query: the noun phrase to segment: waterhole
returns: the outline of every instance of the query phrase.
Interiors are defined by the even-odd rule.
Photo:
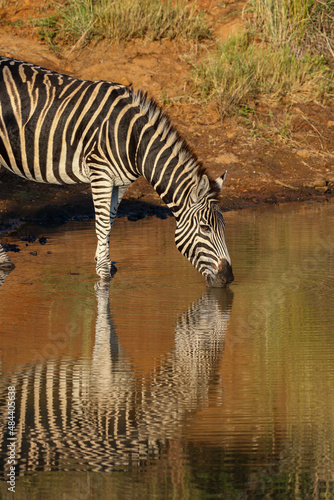
[[[20,499],[173,499],[334,498],[334,204],[298,204],[238,211],[226,213],[226,237],[236,281],[227,289],[208,290],[202,277],[177,251],[174,244],[174,220],[147,219],[135,222],[118,218],[112,231],[111,256],[119,271],[108,287],[96,281],[94,262],[96,239],[92,222],[71,222],[57,229],[24,227],[25,234],[43,235],[47,241],[21,241],[22,233],[11,239],[22,251],[10,255],[17,267],[1,281],[0,296],[0,454],[0,498],[12,498],[11,481]]]

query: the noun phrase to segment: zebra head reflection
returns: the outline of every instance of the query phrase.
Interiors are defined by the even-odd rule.
[[[179,435],[186,416],[189,412],[206,406],[209,389],[214,379],[224,345],[224,336],[229,319],[233,296],[231,290],[209,290],[177,318],[175,329],[175,345],[161,364],[154,369],[149,378],[141,379],[139,375],[134,373],[129,360],[119,344],[110,311],[109,286],[97,287],[98,313],[96,322],[95,343],[91,359],[83,358],[72,362],[68,358],[47,360],[26,367],[22,370],[2,378],[0,390],[2,405],[6,405],[6,393],[8,386],[16,386],[16,427],[24,430],[17,434],[16,450],[17,462],[17,476],[29,471],[44,470],[78,470],[109,471],[132,464],[140,464],[143,460],[159,458],[163,446],[168,446],[168,439]],[[0,430],[3,437],[2,450],[6,450],[6,413],[2,410],[0,420]],[[1,469],[5,475],[7,471],[7,451],[1,454]]]

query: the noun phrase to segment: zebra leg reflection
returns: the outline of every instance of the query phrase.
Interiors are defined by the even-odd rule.
[[[1,269],[0,267],[0,289],[4,283],[7,276],[8,276],[12,269]]]
[[[118,341],[118,333],[112,318],[112,300],[109,296],[109,282],[101,280],[95,287],[97,306],[95,340],[91,360],[86,354],[81,358],[73,360],[67,356],[61,357],[48,356],[30,365],[18,366],[17,371],[2,375],[0,387],[0,446],[3,451],[0,455],[0,473],[9,473],[7,442],[8,425],[7,388],[15,385],[17,396],[16,428],[23,430],[17,433],[16,450],[17,461],[16,470],[17,476],[25,475],[26,471],[56,470],[111,471],[142,464],[160,457],[163,449],[169,446],[169,441],[179,436],[188,414],[207,406],[210,389],[216,381],[234,294],[228,289],[213,291],[209,290],[175,320],[175,345],[163,358],[158,360],[149,376],[134,371],[133,360]]]
[[[4,250],[1,244],[0,245],[0,268],[3,269],[10,270],[14,268],[15,266]]]

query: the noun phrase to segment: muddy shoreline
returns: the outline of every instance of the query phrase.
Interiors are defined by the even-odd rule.
[[[0,16],[3,21],[0,37],[0,54],[40,65],[82,79],[114,81],[144,91],[157,100],[182,136],[204,164],[212,178],[219,176],[227,169],[228,173],[219,202],[223,211],[263,205],[298,201],[323,202],[331,198],[334,192],[334,101],[325,105],[315,102],[290,104],[284,102],[274,106],[267,102],[255,102],[251,114],[222,118],[213,103],[206,103],[197,99],[191,84],[191,65],[189,58],[195,48],[177,40],[150,41],[137,39],[127,43],[108,43],[104,41],[76,49],[63,47],[57,54],[39,37],[38,25],[27,25],[26,18],[45,18],[46,12],[50,15],[56,13],[45,0],[35,3],[28,0],[20,4],[9,2],[0,9]],[[94,213],[90,190],[86,185],[58,186],[38,184],[19,178],[0,168],[0,235],[8,234],[19,225],[32,221],[47,225],[62,224],[71,219],[94,218]],[[153,188],[141,177],[128,189],[119,209],[118,216],[136,220],[149,216],[167,217],[169,212]],[[236,29],[241,29],[243,24],[239,2],[225,2],[210,9],[204,0],[199,3],[204,7],[215,32],[217,41],[225,40]],[[209,51],[210,44],[201,48]]]
[[[64,186],[58,186],[39,184],[24,180],[2,169],[0,173],[0,234],[4,237],[8,236],[27,223],[35,223],[45,226],[63,225],[70,220],[88,220],[94,218],[94,209],[90,189],[87,185]],[[315,187],[296,189],[289,189],[282,186],[275,190],[264,190],[260,187],[244,192],[237,197],[228,187],[223,189],[219,202],[223,211],[290,202],[325,202],[333,197],[333,189],[329,186],[321,191]],[[164,219],[172,215],[169,209],[163,203],[148,183],[143,179],[139,179],[130,187],[120,205],[117,216],[126,217],[132,221],[152,216]]]

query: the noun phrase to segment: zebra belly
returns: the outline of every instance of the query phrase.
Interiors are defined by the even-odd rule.
[[[0,138],[0,165],[4,167],[13,173],[23,178],[37,182],[56,184],[64,184],[91,183],[82,157],[82,145],[69,152],[66,146],[60,147],[58,154],[40,154],[39,149],[32,141],[28,141],[31,146],[25,150],[18,146],[17,141],[8,134],[5,141]],[[44,157],[44,162],[40,157]]]

